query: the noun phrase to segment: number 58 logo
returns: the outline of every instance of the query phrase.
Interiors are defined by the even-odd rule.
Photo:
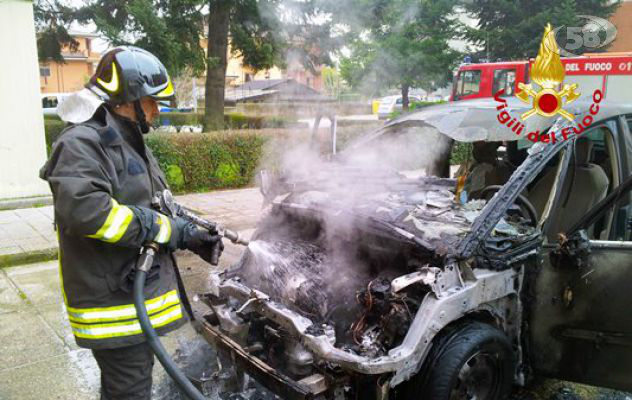
[[[616,26],[607,20],[599,17],[587,15],[578,15],[578,17],[588,20],[584,26],[578,27],[568,27],[562,26],[554,29],[553,33],[555,36],[559,45],[559,49],[549,49],[558,52],[561,56],[570,57],[581,55],[574,52],[582,53],[587,50],[589,52],[608,45],[614,40],[617,34]]]

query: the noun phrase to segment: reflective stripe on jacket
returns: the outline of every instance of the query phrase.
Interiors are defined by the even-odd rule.
[[[56,223],[59,237],[61,282],[71,327],[79,346],[90,348],[115,348],[144,341],[133,303],[132,290],[135,263],[141,246],[151,240],[162,245],[147,278],[145,290],[146,305],[152,324],[160,335],[179,326],[185,321],[177,289],[174,261],[168,245],[178,235],[172,219],[150,208],[153,194],[167,188],[166,180],[152,154],[145,146],[140,132],[134,123],[113,115],[103,106],[90,121],[67,129],[54,144],[48,161],[40,173],[47,180],[53,193]]]

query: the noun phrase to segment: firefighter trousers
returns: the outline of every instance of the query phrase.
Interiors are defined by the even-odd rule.
[[[152,388],[152,371],[154,363],[154,355],[149,345],[144,342],[134,345],[120,348],[92,350],[93,355],[96,360],[101,372],[101,400],[150,400]]]

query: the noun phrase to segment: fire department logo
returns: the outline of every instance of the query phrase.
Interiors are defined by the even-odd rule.
[[[557,43],[551,25],[547,23],[537,57],[531,69],[531,80],[541,87],[538,91],[530,84],[519,83],[520,92],[516,94],[517,98],[528,104],[532,104],[532,109],[520,115],[523,121],[536,114],[546,117],[552,117],[558,114],[571,121],[575,119],[574,115],[563,109],[564,105],[575,101],[580,95],[577,84],[565,84],[561,90],[555,90],[563,81],[565,76],[564,67],[561,61]]]

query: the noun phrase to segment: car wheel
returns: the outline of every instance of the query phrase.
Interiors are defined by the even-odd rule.
[[[515,359],[511,344],[506,335],[498,329],[484,323],[472,322],[463,325],[437,339],[422,370],[409,387],[409,392],[408,400],[499,400],[507,398],[511,390],[515,369]]]

